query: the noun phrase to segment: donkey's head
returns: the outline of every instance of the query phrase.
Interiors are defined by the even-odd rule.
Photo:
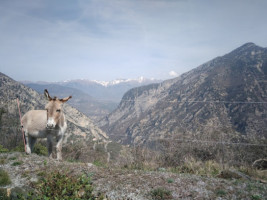
[[[73,97],[71,96],[61,99],[56,98],[58,97],[51,98],[46,88],[44,91],[44,94],[48,101],[49,101],[45,107],[45,108],[47,112],[47,123],[46,127],[49,128],[55,128],[57,124],[58,125],[61,118],[63,114],[62,109],[62,104],[68,101],[68,100]]]

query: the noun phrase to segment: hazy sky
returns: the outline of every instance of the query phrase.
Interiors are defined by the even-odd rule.
[[[112,80],[118,78],[136,78],[142,76],[149,78],[166,79],[190,70],[215,57],[223,55],[247,42],[252,42],[263,47],[267,47],[267,0],[144,0],[0,0],[0,71],[10,76],[16,80],[49,81],[56,81],[81,78],[101,80]]]

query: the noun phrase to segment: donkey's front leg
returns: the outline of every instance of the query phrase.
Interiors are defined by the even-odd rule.
[[[53,142],[53,138],[52,135],[48,134],[50,135],[47,135],[47,142],[48,156],[50,158],[52,158]]]
[[[57,155],[57,160],[62,160],[62,149],[63,135],[58,135],[56,139],[57,139],[56,149]]]

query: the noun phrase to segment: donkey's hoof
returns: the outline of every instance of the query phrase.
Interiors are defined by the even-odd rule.
[[[31,154],[31,149],[30,148],[26,148],[26,154],[29,155]]]

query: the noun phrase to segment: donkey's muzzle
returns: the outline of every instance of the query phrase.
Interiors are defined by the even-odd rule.
[[[54,129],[55,127],[55,125],[53,124],[47,124],[46,127],[48,129]]]
[[[55,128],[56,124],[54,119],[52,118],[48,118],[47,125],[45,126],[49,129],[51,129]]]

